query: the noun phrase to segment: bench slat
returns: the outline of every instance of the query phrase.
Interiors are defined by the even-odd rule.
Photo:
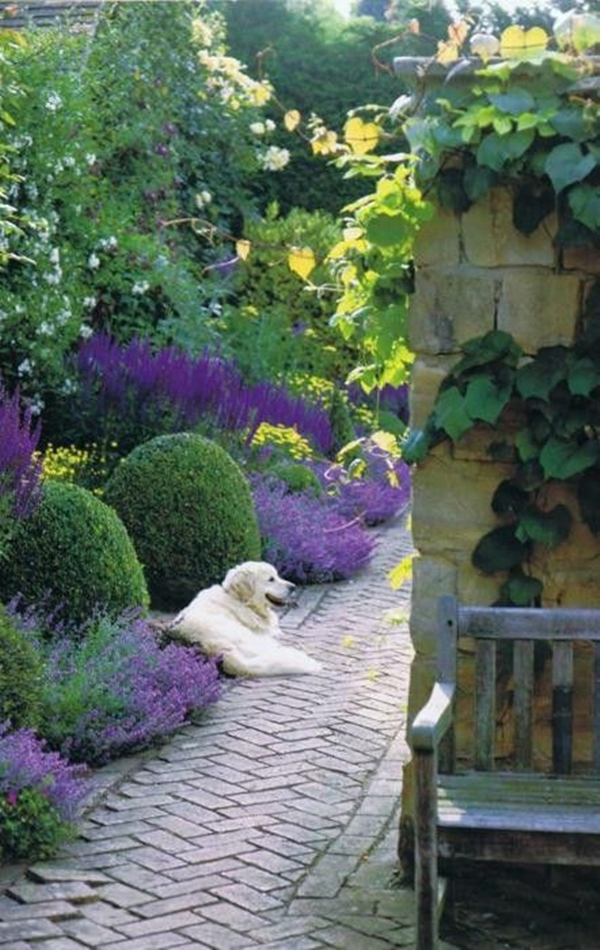
[[[535,618],[532,618],[532,608],[504,608],[472,607],[458,608],[459,628],[459,635],[495,639],[571,640],[576,639],[581,640],[600,641],[599,611],[588,609],[535,609]]]
[[[496,691],[496,645],[490,641],[478,641],[476,645],[476,711],[475,734],[475,768],[482,770],[492,770],[494,766],[494,746],[496,723],[495,699]]]
[[[532,717],[534,684],[534,643],[530,640],[514,642],[513,669],[514,688],[515,758],[515,767],[519,770],[524,770],[531,767],[533,759]]]

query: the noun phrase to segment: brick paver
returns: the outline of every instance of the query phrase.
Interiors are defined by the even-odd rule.
[[[207,947],[216,950],[249,950],[254,947],[306,950],[337,948],[367,950],[411,946],[414,939],[412,892],[389,887],[394,864],[402,763],[406,757],[404,739],[407,687],[412,653],[407,627],[409,590],[391,591],[385,573],[411,550],[410,536],[403,521],[379,530],[380,543],[372,564],[351,581],[303,590],[298,606],[286,613],[281,623],[289,641],[300,644],[323,662],[323,672],[306,677],[232,681],[219,703],[196,725],[188,725],[159,750],[113,764],[96,774],[96,803],[88,808],[79,825],[79,837],[51,861],[28,869],[3,869],[4,896],[0,897],[0,947],[70,950],[83,947],[130,948]]]

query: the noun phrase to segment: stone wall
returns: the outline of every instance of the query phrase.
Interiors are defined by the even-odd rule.
[[[580,322],[586,295],[600,274],[600,253],[587,250],[558,253],[553,242],[557,222],[549,216],[529,238],[516,231],[512,223],[512,196],[509,191],[495,190],[461,216],[442,210],[421,230],[416,250],[416,286],[410,320],[410,344],[416,355],[412,379],[411,425],[422,427],[431,409],[441,381],[459,357],[462,342],[496,328],[510,332],[526,353],[533,355],[540,347],[557,344],[571,345]],[[454,447],[448,441],[436,447],[414,472],[412,522],[415,551],[410,629],[415,651],[410,688],[408,717],[412,717],[426,699],[433,679],[437,597],[443,593],[455,594],[462,603],[490,604],[498,597],[499,578],[482,575],[471,564],[471,553],[480,537],[499,523],[489,505],[497,484],[511,473],[511,468],[490,460],[488,449],[491,442],[510,438],[516,429],[516,420],[504,419],[501,429],[483,425],[469,433]],[[536,559],[535,574],[544,581],[544,606],[598,606],[600,599],[600,544],[582,522],[575,502],[561,486],[556,488],[573,514],[574,524],[568,542]]]

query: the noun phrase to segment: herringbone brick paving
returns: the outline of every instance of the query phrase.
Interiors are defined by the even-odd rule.
[[[233,681],[222,698],[197,725],[188,725],[167,744],[139,758],[116,763],[98,773],[96,800],[81,820],[78,838],[53,861],[3,875],[8,882],[0,901],[0,946],[8,950],[30,947],[58,950],[92,947],[150,950],[190,946],[219,950],[343,948],[361,950],[412,946],[414,939],[412,894],[391,887],[402,764],[406,756],[404,740],[406,694],[412,653],[407,628],[409,591],[392,592],[385,573],[411,550],[410,536],[403,521],[380,530],[378,551],[371,565],[352,581],[302,591],[300,605],[286,614],[281,623],[287,636],[323,661],[324,671],[313,676]]]

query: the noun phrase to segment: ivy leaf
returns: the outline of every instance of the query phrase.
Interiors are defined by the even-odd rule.
[[[541,451],[539,459],[546,478],[555,478],[564,480],[593,466],[599,457],[599,445],[591,440],[581,444],[560,440],[555,437],[551,437]]]
[[[533,606],[542,594],[543,588],[542,582],[537,578],[525,574],[519,566],[512,572],[510,576],[500,589],[501,597],[503,603],[512,603],[514,606],[525,607]]]
[[[593,389],[600,385],[600,376],[598,366],[589,358],[585,357],[577,361],[570,370],[567,381],[569,389],[572,394],[587,397]]]
[[[534,184],[527,183],[518,188],[515,194],[513,204],[513,223],[520,232],[526,235],[532,234],[546,217],[555,209],[555,194],[549,186],[545,188],[538,183]]]
[[[547,156],[545,164],[545,172],[549,177],[556,192],[560,193],[566,187],[585,178],[593,171],[597,164],[596,158],[590,153],[584,153],[580,145],[573,143],[563,143],[554,147]]]
[[[468,385],[465,396],[465,403],[466,411],[472,419],[479,419],[491,424],[495,424],[509,400],[512,389],[511,382],[498,386],[493,379],[488,376],[482,376],[474,379]]]
[[[467,341],[462,345],[464,355],[455,366],[452,371],[453,376],[457,376],[479,366],[483,366],[502,359],[513,365],[518,361],[522,351],[509,333],[501,330],[495,330],[487,333],[482,336]]]
[[[505,59],[525,59],[532,54],[537,55],[545,50],[549,39],[548,34],[540,27],[533,27],[527,30],[517,25],[512,25],[505,29],[501,35],[500,56]]]
[[[568,197],[568,201],[574,216],[593,231],[600,229],[600,187],[586,184],[582,184],[570,190]]]
[[[535,441],[531,432],[527,429],[522,429],[517,435],[515,439],[515,444],[521,461],[526,462],[538,458],[540,450],[539,444]]]
[[[537,458],[533,458],[523,463],[520,467],[514,480],[526,491],[534,491],[541,487],[544,481],[544,471]]]
[[[501,171],[504,165],[521,157],[531,145],[535,137],[535,131],[531,129],[525,129],[500,136],[497,132],[492,132],[483,139],[478,148],[476,157],[479,164],[486,165],[496,171]]]
[[[435,425],[446,432],[455,443],[473,426],[473,420],[467,411],[465,405],[465,399],[456,386],[450,386],[438,396],[434,409],[434,415]]]
[[[465,169],[462,182],[465,194],[471,202],[477,201],[480,197],[488,192],[495,182],[496,176],[493,170],[485,166],[473,165]]]
[[[549,119],[550,124],[560,135],[573,141],[585,141],[589,134],[589,129],[584,117],[583,110],[576,108],[563,108],[556,111]]]
[[[536,398],[548,401],[551,392],[558,383],[566,378],[567,372],[567,348],[560,346],[546,347],[539,350],[535,358],[518,369],[515,382],[517,390],[524,399]]]
[[[531,552],[531,542],[521,542],[516,536],[516,529],[511,524],[495,528],[483,536],[475,547],[472,556],[472,563],[478,569],[487,574],[492,574],[512,568],[528,559]]]
[[[373,150],[378,143],[380,135],[380,128],[376,123],[370,122],[364,122],[362,118],[356,116],[347,120],[344,129],[344,137],[346,142],[350,147],[353,153],[357,155],[363,155]]]
[[[432,428],[427,426],[423,429],[416,429],[410,430],[407,436],[403,441],[401,445],[401,455],[403,460],[408,464],[416,464],[422,461],[427,455],[435,440]]]
[[[391,247],[395,245],[400,244],[405,240],[407,234],[412,233],[412,226],[403,215],[399,214],[392,215],[386,214],[377,214],[370,218],[366,225],[366,237],[372,243],[382,247]]]
[[[530,112],[536,109],[536,101],[530,92],[524,88],[516,86],[506,93],[494,94],[488,94],[488,98],[501,112],[513,115],[518,116],[526,112]]]
[[[572,521],[571,513],[565,505],[559,504],[549,512],[544,512],[533,506],[521,513],[516,533],[517,538],[523,542],[530,541],[543,544],[551,548],[555,547],[568,537]]]
[[[596,535],[600,534],[600,468],[594,467],[585,472],[578,484],[578,501],[583,521],[587,524],[591,531]]]
[[[518,515],[524,508],[529,500],[529,494],[525,491],[512,480],[506,479],[500,483],[496,490],[492,499],[491,506],[495,514],[500,515]]]

